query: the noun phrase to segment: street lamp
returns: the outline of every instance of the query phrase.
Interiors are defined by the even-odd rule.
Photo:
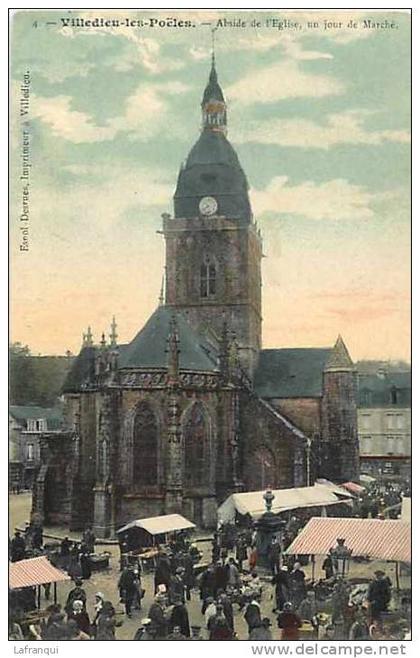
[[[352,554],[352,550],[345,546],[345,538],[337,538],[337,545],[333,548],[330,549],[330,554],[336,567],[337,575],[344,577]]]

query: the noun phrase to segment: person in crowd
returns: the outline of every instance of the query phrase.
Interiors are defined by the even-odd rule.
[[[334,572],[333,561],[331,555],[327,555],[323,562],[322,567],[323,570],[325,574],[325,579],[328,580],[334,576]]]
[[[156,594],[154,601],[149,610],[149,614],[148,616],[151,620],[151,624],[156,630],[156,639],[165,639],[168,633],[168,624],[165,613],[165,596],[161,594]]]
[[[243,536],[239,536],[236,545],[236,552],[235,550],[236,562],[237,562],[239,571],[242,572],[243,570],[243,562],[248,559],[247,546],[246,538]]]
[[[194,561],[192,556],[189,551],[182,554],[182,566],[184,570],[183,577],[182,575],[183,580],[186,599],[187,601],[191,601],[191,591],[194,585]]]
[[[216,532],[213,537],[212,544],[212,559],[213,563],[217,562],[217,561],[220,557],[220,546],[218,533]]]
[[[226,568],[223,564],[222,560],[219,560],[216,565],[214,569],[213,588],[213,596],[216,597],[218,590],[226,590],[227,580],[227,572]]]
[[[84,582],[80,579],[78,577],[75,581],[75,587],[69,592],[65,606],[65,610],[67,614],[71,614],[73,610],[73,602],[77,600],[82,602],[85,609],[86,605],[86,593],[82,586]]]
[[[282,611],[277,618],[277,622],[278,626],[281,630],[281,640],[299,640],[299,628],[301,627],[302,623],[301,619],[295,611],[291,602],[286,602],[283,607]]]
[[[171,575],[168,594],[169,598],[169,603],[172,604],[179,599],[183,602],[185,602],[185,596],[184,573],[184,569],[181,567],[177,567],[175,573]]]
[[[141,624],[139,628],[136,632],[133,640],[138,641],[153,641],[156,639],[156,635],[155,630],[150,619],[149,618],[145,618],[141,620]]]
[[[14,537],[11,542],[11,561],[16,562],[24,559],[26,546],[24,538],[21,535],[20,531],[17,530],[14,535]]]
[[[234,616],[232,603],[226,593],[225,591],[219,595],[218,600],[219,604],[223,607],[222,608],[227,623],[233,634],[234,631]]]
[[[251,600],[248,604],[244,616],[245,620],[248,626],[248,635],[250,636],[252,630],[257,627],[260,626],[261,620],[260,597],[256,594]]]
[[[380,620],[382,614],[388,610],[388,606],[390,602],[392,593],[390,580],[387,578],[382,570],[378,570],[374,572],[375,578],[369,585],[367,599],[369,603],[370,617],[372,621]]]
[[[85,641],[91,639],[89,634],[80,629],[75,619],[71,619],[67,621],[66,638],[60,638],[63,639],[67,639],[70,641]]]
[[[250,571],[252,572],[256,569],[258,556],[257,549],[255,545],[254,545],[251,550],[248,561]]]
[[[280,568],[281,546],[277,538],[273,535],[271,544],[269,548],[268,555],[268,560],[270,569],[273,576],[279,573]]]
[[[74,620],[81,631],[90,636],[90,629],[91,629],[89,616],[86,610],[83,602],[79,600],[74,600],[72,604],[72,610],[67,615],[67,621]]]
[[[124,569],[120,576],[118,584],[120,595],[121,600],[125,602],[125,610],[127,617],[131,617],[131,610],[136,594],[136,578],[133,567],[129,566]]]
[[[235,563],[234,558],[230,557],[227,564],[225,567],[226,571],[226,584],[234,589],[240,586],[240,575],[238,567]]]
[[[34,526],[32,538],[32,547],[36,550],[42,550],[43,542],[43,529],[41,524],[38,523],[34,525]]]
[[[81,573],[83,580],[88,580],[91,576],[91,571],[90,552],[83,543],[81,547],[80,561]]]
[[[49,641],[57,641],[61,640],[66,639],[67,635],[67,625],[65,622],[65,614],[59,610],[55,611],[57,612],[52,612],[49,617],[48,621],[43,634],[43,639]]]
[[[204,639],[201,634],[201,626],[196,625],[192,625],[191,628],[191,635],[190,640],[195,641],[204,641]]]
[[[96,638],[98,619],[102,609],[104,602],[104,595],[102,592],[98,592],[95,594],[94,605],[94,616],[92,620],[91,630],[91,634]]]
[[[178,641],[182,640],[184,641],[188,639],[181,633],[181,630],[179,626],[175,626],[172,631],[166,638],[166,640],[171,641]]]
[[[70,551],[73,543],[69,540],[68,536],[65,536],[60,544],[60,565],[63,570],[68,571],[69,566],[70,562]]]
[[[169,622],[169,626],[172,633],[174,628],[178,626],[181,632],[185,637],[189,638],[191,633],[190,632],[189,616],[188,611],[186,606],[181,599],[176,599],[173,607]]]
[[[295,561],[292,572],[289,575],[289,587],[291,603],[295,609],[300,605],[301,601],[305,598],[306,594],[305,574],[301,567],[301,563]]]
[[[171,575],[170,561],[167,552],[161,551],[157,559],[157,562],[154,581],[155,585],[155,595],[158,590],[159,585],[164,584],[167,590],[169,590]]]
[[[85,530],[82,537],[82,542],[86,548],[86,552],[90,554],[95,552],[95,544],[96,538],[90,526],[88,526]]]
[[[271,625],[272,625],[270,619],[265,616],[261,621],[259,626],[255,627],[251,632],[248,639],[253,640],[268,641],[273,639],[272,637],[272,633],[270,629]]]
[[[82,577],[82,572],[79,557],[79,545],[74,541],[70,550],[69,563],[67,571],[70,576],[74,579]]]
[[[362,608],[360,606],[356,612],[354,621],[350,627],[348,639],[352,641],[365,641],[369,640],[369,627],[367,621],[366,616]]]
[[[205,623],[207,630],[210,618],[214,616],[216,613],[216,603],[213,597],[208,597],[205,602],[205,609],[204,611]]]
[[[311,621],[316,615],[318,611],[317,604],[314,591],[308,591],[306,596],[301,602],[297,610],[298,615],[304,620]]]
[[[111,602],[107,601],[104,601],[101,608],[97,621],[97,628],[95,640],[100,641],[116,641],[115,633],[116,626],[122,625],[116,621],[115,610]]]
[[[280,612],[283,608],[284,604],[288,601],[290,597],[289,584],[289,574],[287,566],[282,566],[280,570],[273,578],[272,583],[275,588],[275,596],[276,606],[273,612]]]
[[[214,575],[214,565],[209,565],[206,570],[202,573],[198,579],[199,590],[202,603],[201,613],[204,614],[206,607],[206,601],[211,597],[212,597],[215,590]]]
[[[209,633],[209,641],[227,641],[232,640],[233,632],[229,625],[223,612],[223,606],[219,604],[216,607],[216,614],[210,618],[208,627]]]

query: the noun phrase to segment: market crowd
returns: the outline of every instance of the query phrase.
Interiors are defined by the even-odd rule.
[[[409,628],[411,596],[402,597],[399,613],[392,615],[388,610],[394,592],[391,582],[384,572],[377,570],[369,584],[353,586],[339,575],[333,555],[326,556],[323,566],[325,577],[314,583],[306,576],[301,564],[306,557],[284,555],[284,549],[295,537],[307,519],[304,515],[291,517],[280,539],[273,537],[263,568],[260,567],[253,528],[241,529],[228,523],[214,534],[211,544],[211,560],[203,565],[199,548],[181,534],[158,550],[155,561],[152,604],[144,609],[144,590],[141,563],[136,553],[121,551],[120,570],[118,581],[119,603],[123,603],[125,615],[130,618],[135,610],[144,615],[132,639],[140,641],[151,640],[269,640],[328,639],[341,640],[404,639]],[[11,601],[9,623],[9,639],[58,640],[101,640],[112,641],[118,639],[118,629],[124,622],[124,614],[115,610],[120,606],[106,598],[102,592],[97,591],[93,601],[88,601],[83,584],[90,576],[88,556],[95,551],[95,537],[89,527],[79,542],[71,542],[66,536],[62,541],[56,563],[74,579],[74,586],[69,593],[65,605],[54,603],[49,605],[42,616],[25,624],[23,620],[36,606],[34,591],[26,592],[26,598]],[[17,531],[10,545],[10,559],[17,562],[30,554],[38,554],[43,551],[42,530],[29,527],[24,535]],[[192,599],[200,605],[201,621],[199,625],[190,623]],[[238,615],[243,615],[247,630],[246,637],[239,637],[236,627]],[[51,594],[45,584],[45,597]]]

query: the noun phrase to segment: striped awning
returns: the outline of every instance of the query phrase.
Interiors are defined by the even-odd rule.
[[[365,491],[365,487],[353,482],[347,482],[340,485],[347,490],[356,495],[360,495]]]
[[[67,581],[72,579],[66,573],[53,566],[45,556],[33,558],[23,560],[9,564],[9,588],[12,589],[35,586],[48,583]]]
[[[362,556],[377,559],[405,562],[411,562],[411,531],[409,523],[399,520],[384,520],[374,519],[313,517],[306,525],[287,549],[286,554],[301,554],[326,555],[337,543],[337,538],[343,538],[347,547],[352,550],[352,556]]]

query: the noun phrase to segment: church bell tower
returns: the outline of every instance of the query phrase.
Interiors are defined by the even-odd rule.
[[[262,246],[261,237],[252,216],[248,193],[248,183],[236,153],[227,138],[227,109],[223,93],[219,84],[213,54],[210,76],[202,98],[202,126],[200,135],[180,170],[174,197],[174,217],[164,216],[163,230],[166,243],[166,304],[182,311],[195,329],[208,336],[221,337],[224,323],[235,334],[241,363],[251,378],[256,366],[261,345],[261,268]]]

